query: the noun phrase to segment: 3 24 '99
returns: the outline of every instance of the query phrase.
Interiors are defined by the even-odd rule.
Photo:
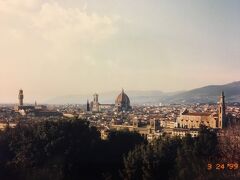
[[[231,170],[238,170],[239,168],[239,164],[237,163],[208,163],[207,165],[207,169],[210,170],[220,170],[218,171],[222,170],[226,170],[224,169]]]

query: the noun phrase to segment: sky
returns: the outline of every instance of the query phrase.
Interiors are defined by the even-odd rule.
[[[127,90],[150,90],[173,91],[186,90],[211,84],[222,84],[240,80],[240,25],[239,21],[240,13],[240,1],[236,0],[180,0],[67,0],[0,0],[0,103],[17,101],[18,89],[23,88],[26,102],[31,102],[35,101],[42,102],[54,97],[67,95],[90,94],[96,92],[119,91],[123,88]]]

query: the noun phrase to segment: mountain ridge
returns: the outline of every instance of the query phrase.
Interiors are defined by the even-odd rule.
[[[166,104],[181,104],[204,103],[216,103],[218,100],[218,96],[220,96],[221,92],[224,91],[226,96],[226,102],[240,102],[240,81],[236,81],[221,85],[209,85],[198,88],[193,89],[186,91],[168,92],[164,92],[159,90],[143,91],[139,91],[135,90],[127,91],[126,92],[130,99],[132,104],[157,104],[161,103]],[[92,95],[71,95],[67,96],[57,97],[47,100],[46,102],[48,104],[85,104],[87,100],[92,100]],[[114,91],[99,93],[99,103],[114,103],[117,96],[120,92]]]

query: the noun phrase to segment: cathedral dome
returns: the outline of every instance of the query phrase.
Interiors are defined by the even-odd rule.
[[[122,91],[117,97],[115,101],[115,107],[119,110],[126,110],[126,111],[131,109],[129,97],[125,94],[124,90],[122,90]]]
[[[123,89],[122,92],[117,96],[119,97],[117,97],[115,102],[119,104],[131,103],[130,102],[129,98],[125,93]]]

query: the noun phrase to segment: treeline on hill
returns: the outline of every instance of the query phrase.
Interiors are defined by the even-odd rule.
[[[43,180],[53,179],[58,180],[73,179],[124,179],[135,180],[142,179],[146,180],[159,179],[224,179],[229,178],[233,179],[239,177],[239,171],[220,170],[207,170],[208,163],[226,163],[239,162],[240,155],[239,146],[239,129],[234,126],[225,131],[227,138],[224,137],[218,138],[215,131],[203,127],[201,128],[199,137],[193,138],[190,136],[183,138],[171,138],[163,137],[153,142],[149,143],[137,133],[122,131],[116,132],[114,131],[110,132],[109,139],[105,141],[100,139],[100,135],[96,128],[90,127],[88,122],[83,120],[58,120],[54,121],[45,121],[34,123],[19,123],[15,129],[7,128],[0,133],[0,179],[10,179],[19,180],[26,179]]]

